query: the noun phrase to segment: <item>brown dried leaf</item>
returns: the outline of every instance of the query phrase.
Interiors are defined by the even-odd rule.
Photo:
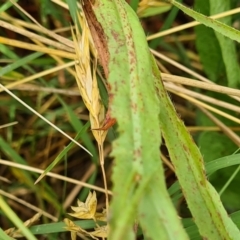
[[[85,17],[87,20],[88,25],[91,32],[92,37],[94,40],[94,44],[96,47],[97,51],[99,55],[99,59],[100,63],[104,69],[105,77],[108,78],[108,69],[109,57],[109,53],[108,49],[107,42],[103,29],[99,22],[98,22],[94,12],[93,11],[91,1],[87,0],[83,0],[83,4],[82,6]]]

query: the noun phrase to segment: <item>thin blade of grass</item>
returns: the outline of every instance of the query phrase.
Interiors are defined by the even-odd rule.
[[[1,136],[0,139],[0,145],[1,151],[5,153],[12,161],[22,164],[27,165],[26,161],[13,149],[12,148]],[[23,171],[20,173],[20,172],[16,174],[20,174],[21,174],[21,178],[24,183],[25,183],[33,189],[35,188],[33,183],[34,183],[33,179],[33,175],[27,172]]]
[[[54,233],[65,232],[69,230],[65,229],[66,225],[64,222],[57,222],[59,223],[55,223],[43,224],[30,227],[30,231],[34,234],[36,235],[43,234],[47,234]],[[74,221],[74,223],[84,229],[91,229],[95,227],[96,227],[96,223],[92,220],[80,220],[78,221]]]
[[[4,3],[0,8],[0,12],[4,12],[11,7],[12,7],[13,3],[12,4],[11,1],[7,1],[7,2]],[[18,0],[12,0],[12,3],[13,2],[18,2]]]
[[[231,166],[235,165],[240,164],[240,154],[236,154],[232,155],[221,158],[211,161],[206,164],[207,175],[209,176],[218,170]]]
[[[73,0],[66,0],[66,1],[68,5],[71,16],[75,24],[79,26],[79,24],[77,20],[77,9],[78,9],[77,5],[77,1]]]
[[[57,127],[57,126],[53,124],[48,120],[24,102],[10,91],[5,87],[1,84],[0,83],[0,87],[15,99],[36,115],[40,118],[46,122],[51,126],[57,130],[57,131],[61,133],[66,137],[77,145],[81,148],[83,149],[92,156],[92,154],[84,147],[68,135],[63,131]]]
[[[29,240],[37,240],[33,234],[31,232],[23,223],[19,218],[17,215],[4,200],[0,195],[0,207],[1,209],[6,215],[13,223],[18,229],[21,229],[21,233]]]
[[[59,163],[60,163],[63,158],[67,153],[74,145],[73,141],[72,143],[71,141],[58,155],[53,161],[44,171],[38,178],[35,182],[34,184],[37,184],[42,178],[46,176],[47,173],[51,171],[54,167],[55,166]],[[75,140],[77,141],[82,136],[83,132],[84,132],[88,129],[90,125],[88,121],[83,128],[79,131],[74,139]]]
[[[12,64],[8,64],[7,66],[0,69],[0,76],[2,76],[18,68],[23,66],[24,65],[29,63],[35,59],[38,58],[43,55],[43,53],[37,52],[32,54],[31,54],[18,60],[13,62]]]
[[[69,120],[70,123],[76,132],[78,132],[80,128],[81,129],[85,128],[82,122],[78,118],[72,109],[68,107],[68,106],[63,100],[61,97],[57,96],[57,97],[59,101],[63,106],[68,116]],[[81,139],[87,148],[92,154],[92,159],[95,164],[98,164],[98,154],[96,149],[93,143],[89,134],[84,130],[83,130]],[[90,127],[89,124],[91,123],[88,123],[87,126]]]

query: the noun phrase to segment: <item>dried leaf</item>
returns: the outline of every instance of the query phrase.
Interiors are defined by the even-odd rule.
[[[77,239],[76,238],[77,233],[84,234],[84,235],[92,237],[94,239],[99,240],[90,233],[80,227],[70,220],[66,218],[65,220],[64,218],[64,221],[67,226],[65,228],[69,231],[71,232],[71,239],[73,240]]]
[[[102,221],[107,221],[107,213],[105,208],[102,213],[100,213],[96,212],[94,218],[95,216],[95,220]]]
[[[69,215],[70,215],[77,218],[82,219],[95,219],[96,206],[97,206],[96,192],[94,191],[93,193],[89,192],[89,194],[87,198],[85,203],[78,200],[77,205],[78,203],[78,207],[71,207],[72,209],[75,213],[69,213]]]
[[[12,228],[10,228],[4,231],[8,236],[13,237],[16,230],[16,228],[14,227]]]
[[[15,238],[22,238],[23,236],[20,229],[12,228],[5,230],[5,233],[9,236]],[[38,221],[42,214],[43,213],[38,213],[36,214],[31,218],[24,222],[24,224],[26,227],[30,227],[31,226]]]
[[[96,49],[99,55],[99,59],[100,63],[102,66],[103,67],[106,79],[108,78],[108,74],[109,70],[108,68],[109,58],[109,53],[108,49],[107,42],[102,26],[99,23],[92,9],[92,6],[90,1],[83,1],[83,6],[82,4],[84,14],[87,20],[88,25],[91,32],[91,35],[94,40],[94,43],[96,47]]]
[[[97,237],[106,238],[108,237],[109,230],[109,226],[108,225],[104,225],[104,226],[99,227],[95,229],[95,231],[89,233],[92,235]]]

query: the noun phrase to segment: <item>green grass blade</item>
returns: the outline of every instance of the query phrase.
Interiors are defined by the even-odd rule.
[[[212,175],[215,172],[221,169],[240,164],[240,154],[236,154],[232,155],[221,158],[211,161],[206,164],[206,172],[208,177]],[[172,201],[177,203],[182,197],[182,194],[180,186],[178,181],[177,181],[168,189],[168,193],[172,196]]]
[[[162,14],[170,10],[171,9],[171,5],[164,5],[163,3],[162,7],[159,3],[160,6],[152,6],[152,7],[150,6],[143,11],[142,11],[137,15],[141,18],[144,18],[153,16],[157,15]]]
[[[74,23],[78,26],[78,29],[81,29],[78,19],[77,14],[78,9],[77,5],[77,1],[75,0],[66,0],[67,4],[68,4],[70,13]]]
[[[42,188],[39,186],[34,185],[34,180],[38,175],[35,173],[31,173],[27,171],[15,169],[11,170],[14,172],[16,176],[19,180],[20,181],[25,184],[36,193],[37,197],[37,199],[40,203],[44,200],[42,199],[46,199],[50,202],[52,202],[52,205],[58,209],[59,209],[59,204],[57,204],[53,203],[56,197],[53,190],[50,187],[46,182],[43,182],[41,186],[43,186],[44,190],[44,192],[42,192]],[[2,138],[0,136],[0,150],[14,162],[19,163],[24,165],[28,165],[25,160]]]
[[[57,97],[58,99],[63,106],[68,116],[69,120],[70,123],[77,133],[80,129],[84,128],[83,127],[83,124],[78,118],[72,109],[68,107],[68,106],[58,95]],[[85,131],[82,132],[82,137],[81,139],[86,147],[91,152],[92,156],[92,158],[95,164],[98,164],[98,154],[96,149],[93,143],[89,134]]]
[[[192,219],[188,219],[184,218],[186,219],[182,219],[183,224],[191,240],[202,240],[202,238],[199,233],[198,229],[196,225]],[[240,225],[240,211],[238,211],[233,213],[229,216],[239,229]]]
[[[7,240],[13,240],[13,238],[9,237],[0,227],[0,239]]]
[[[31,232],[23,223],[13,211],[4,200],[0,195],[0,206],[1,210],[3,210],[6,215],[14,224],[18,229],[21,229],[21,233],[27,238],[25,239],[32,240],[37,240],[33,234]]]
[[[36,52],[34,53],[29,55],[16,61],[15,61],[11,64],[7,65],[7,66],[0,69],[0,76],[2,76],[18,68],[19,67],[20,67],[29,63],[35,59],[43,55],[43,53]]]
[[[129,4],[136,13],[139,3],[139,0],[130,0],[130,3]]]
[[[225,69],[221,53],[220,55],[221,50],[215,34],[213,29],[207,27],[203,25],[200,25],[195,27],[196,39],[196,46],[204,68],[204,72],[207,74],[208,78],[215,82],[219,81],[220,77],[225,75]],[[206,15],[210,15],[209,10],[210,9],[209,2],[208,0],[203,2],[202,0],[196,0],[194,5],[195,9],[200,9],[202,14]],[[208,44],[205,43],[207,42]]]
[[[11,2],[12,1],[6,1],[0,8],[0,13],[3,12],[8,11],[6,10],[13,6],[13,3],[12,2],[18,2],[18,0],[14,0]]]
[[[239,67],[237,63],[237,55],[236,51],[235,44],[231,39],[225,37],[221,34],[213,31],[214,30],[203,25],[198,25],[195,29],[197,35],[196,44],[198,50],[205,70],[210,80],[222,85],[227,85],[231,87],[236,87],[240,82],[240,71]],[[230,10],[230,0],[219,0],[217,5],[215,0],[205,0],[207,1],[195,0],[195,9],[198,9],[202,14],[207,15],[214,15],[218,13]],[[232,25],[230,16],[223,19],[220,21],[228,25]],[[209,44],[204,44],[207,42]]]
[[[226,182],[219,192],[220,197],[221,196],[229,186],[236,177],[240,170],[240,166],[238,166],[236,170],[235,168],[235,170]]]
[[[10,49],[6,46],[2,44],[0,44],[0,52],[5,55],[10,59],[18,59],[17,53],[16,55],[13,51],[10,50],[12,49]]]
[[[63,222],[56,222],[58,223],[53,223],[37,225],[30,227],[30,230],[34,235],[45,234],[57,233],[69,231],[66,228],[66,224]],[[95,227],[96,227],[96,223],[92,220],[80,220],[78,221],[74,221],[74,223],[84,229],[91,229]]]
[[[209,176],[215,172],[215,171],[231,166],[235,165],[240,164],[240,154],[236,154],[232,155],[217,159],[213,161],[208,162],[206,165],[207,175]]]
[[[53,161],[44,171],[38,178],[35,183],[36,184],[38,182],[49,172],[58,164],[72,147],[74,147],[75,144],[72,142],[70,142],[58,155]],[[90,124],[89,122],[79,131],[74,139],[75,140],[77,141],[82,136],[83,132],[84,132],[89,128]]]
[[[0,138],[0,148],[2,152],[6,154],[9,158],[11,160],[14,162],[16,162],[22,164],[27,165],[26,161],[13,149],[12,148],[1,136]],[[21,171],[21,177],[22,181],[33,189],[37,190],[36,189],[36,186],[34,186],[33,176],[36,174],[33,174],[33,175],[26,171]],[[18,173],[19,175],[20,173],[20,172]]]
[[[179,11],[179,9],[175,7],[172,7],[171,11],[169,13],[165,19],[165,20],[160,30],[160,32],[168,29],[172,26],[177,15]],[[151,40],[149,44],[149,47],[155,49],[156,49],[158,45],[163,43],[163,39],[161,38],[156,38],[152,40]],[[182,0],[179,1],[182,2]]]
[[[207,179],[205,173],[203,160],[199,150],[193,141],[189,133],[183,123],[178,117],[172,104],[164,89],[157,66],[153,59],[153,69],[156,79],[156,87],[158,90],[161,105],[160,120],[161,129],[173,164],[180,184],[189,207],[201,234],[203,238],[214,239],[239,239],[240,235],[239,230],[229,218],[222,204],[219,196]]]
[[[238,42],[240,42],[240,31],[225,24],[221,22],[210,18],[191,9],[181,4],[176,1],[172,0],[167,0],[175,6],[177,7],[187,14],[192,17],[197,21],[209,27],[214,29],[216,31],[229,38]]]
[[[225,66],[228,82],[228,86],[231,87],[235,87],[240,86],[240,70],[239,65],[237,59],[237,54],[235,44],[232,40],[223,36],[222,34],[215,32],[215,34],[220,46],[223,60]],[[218,0],[218,1],[217,5],[215,0],[209,0],[210,4],[210,15],[214,15],[218,13],[223,12],[230,10],[231,1],[229,0]],[[220,21],[229,26],[232,24],[230,15],[229,17],[224,18]]]

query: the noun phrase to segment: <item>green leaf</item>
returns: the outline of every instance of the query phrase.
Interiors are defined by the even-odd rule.
[[[77,23],[77,8],[78,10],[77,5],[77,1],[73,0],[66,0],[67,4],[68,4],[70,13],[73,21],[75,23]]]
[[[179,9],[175,7],[172,7],[171,10],[164,20],[164,22],[160,30],[161,31],[167,30],[168,29],[172,27],[170,26],[172,26],[177,15],[179,11]],[[162,38],[156,38],[152,40],[149,44],[150,48],[156,49],[156,48],[160,43],[161,45],[161,46],[166,44],[163,40]],[[179,1],[182,2],[182,0]],[[169,46],[168,44],[167,46]]]
[[[76,132],[78,132],[81,130],[82,134],[81,132],[82,137],[81,138],[84,144],[87,148],[91,152],[93,156],[92,160],[93,160],[95,164],[98,164],[98,154],[89,134],[85,131],[85,128],[86,127],[90,125],[88,124],[87,123],[85,127],[84,127],[83,123],[78,118],[72,109],[65,103],[61,97],[57,96],[58,99],[61,104],[63,105],[64,109],[68,116],[70,124],[72,125]]]
[[[153,70],[156,78],[156,87],[158,90],[159,98],[161,99],[160,104],[161,108],[160,119],[161,128],[173,165],[187,203],[190,210],[199,229],[199,231],[203,238],[214,239],[240,239],[239,230],[229,218],[222,204],[219,196],[216,191],[208,181],[205,174],[204,163],[200,152],[183,123],[178,117],[172,104],[164,89],[157,66],[153,61]]]
[[[118,0],[108,1],[104,0],[98,2],[91,13],[92,6],[88,5],[88,1],[84,1],[85,11],[89,24],[95,25],[98,29],[98,39],[101,37],[102,42],[106,41],[108,52],[105,57],[109,55],[108,70],[109,72],[108,81],[111,86],[111,91],[110,96],[112,96],[110,108],[112,117],[116,118],[118,122],[118,129],[119,136],[113,143],[113,150],[112,155],[115,159],[115,164],[112,178],[114,185],[113,191],[114,195],[111,206],[110,232],[109,239],[135,239],[133,228],[136,217],[138,217],[145,237],[153,239],[175,239],[178,232],[178,239],[187,239],[187,235],[183,229],[166,189],[164,173],[160,159],[159,147],[161,140],[161,136],[159,126],[159,114],[160,112],[159,101],[155,92],[155,87],[154,78],[151,71],[152,65],[151,55],[149,51],[145,36],[139,21],[135,13],[124,0]],[[96,31],[92,30],[93,39]],[[102,27],[104,35],[100,35]],[[93,21],[95,15],[98,21]],[[171,222],[171,228],[168,227]],[[99,22],[100,26],[96,26]]]
[[[231,87],[235,87],[240,86],[240,70],[237,59],[237,56],[235,44],[231,39],[225,37],[221,34],[217,32],[215,32],[216,37],[220,46],[223,60],[226,70],[227,77],[228,81],[228,86]],[[209,0],[210,4],[210,14],[213,15],[230,10],[230,0],[219,0],[217,1],[213,0]],[[229,16],[222,19],[220,21],[227,25],[231,25],[231,17]]]
[[[238,42],[240,42],[240,31],[225,24],[221,22],[208,17],[189,8],[181,4],[176,1],[172,0],[167,0],[170,2],[175,6],[177,7],[187,14],[192,17],[197,21],[209,27],[214,29],[216,31],[229,38]]]
[[[30,227],[30,231],[34,234],[36,235],[45,234],[57,233],[69,231],[66,228],[66,224],[63,222],[57,222],[55,223],[43,224],[37,225]],[[84,229],[91,229],[95,227],[96,227],[96,222],[95,222],[92,220],[81,220],[77,221],[74,221],[74,223]]]
[[[215,82],[221,82],[218,80],[225,76],[225,69],[224,64],[222,59],[221,50],[218,41],[214,32],[211,28],[207,28],[207,27],[203,25],[198,25],[200,26],[195,27],[196,37],[196,46],[204,68],[204,72],[207,74],[208,78]],[[196,9],[200,10],[202,14],[208,15],[210,14],[209,9],[210,8],[208,0],[204,1],[200,0],[196,0],[195,3],[195,9]],[[225,81],[225,86],[226,84],[226,79]]]
[[[160,134],[161,129],[181,187],[195,221],[203,238],[214,239],[240,239],[239,230],[229,218],[221,202],[218,194],[206,178],[203,160],[199,150],[184,125],[179,119],[173,106],[163,86],[158,68],[149,50],[140,24],[134,12],[124,0],[100,1],[94,6],[86,0],[83,6],[94,39],[97,44],[101,64],[107,64],[103,68],[111,86],[110,95],[110,108],[111,116],[117,119],[119,136],[113,143],[113,155],[115,159],[115,165],[113,171],[114,195],[111,206],[110,233],[109,239],[134,239],[133,224],[137,217],[143,231],[144,237],[150,239],[176,239],[176,231],[179,239],[188,239],[180,223],[166,190],[164,176],[159,154]],[[200,15],[209,25],[230,31],[229,27],[218,23]],[[232,36],[236,37],[236,31]]]
[[[231,153],[235,151],[237,146],[231,141],[230,141],[228,137],[223,134],[216,132],[204,132],[202,133],[201,133],[198,139],[198,146],[200,147],[202,155],[204,156],[204,161],[207,162],[211,161],[212,159],[216,159],[221,157],[224,156],[230,155]]]
[[[139,10],[138,15],[141,19],[142,18],[153,16],[164,13],[170,10],[171,9],[171,5],[167,5],[163,3],[159,2],[158,1],[158,5],[154,6],[149,6],[145,9],[140,12]]]
[[[0,239],[9,240],[13,240],[13,238],[9,237],[0,227]]]
[[[11,64],[8,64],[7,66],[0,69],[0,76],[7,75],[5,74],[9,73],[14,70],[26,64],[27,64],[37,58],[43,55],[43,53],[42,53],[37,52],[33,53],[25,57],[21,58],[20,59],[15,61]]]
[[[139,0],[130,0],[130,3],[129,4],[136,13],[139,3]]]
[[[197,227],[192,219],[182,219],[182,221],[189,236],[191,240],[202,240],[202,239],[198,231]],[[230,217],[235,224],[239,227],[240,227],[240,211],[238,211],[231,214],[230,213]]]
[[[22,165],[27,165],[26,161],[1,137],[0,138],[0,148],[3,153],[11,160],[17,163],[24,164]],[[36,176],[36,174],[27,172],[28,171],[19,171],[19,172],[15,174],[19,174],[21,176],[21,180],[32,189],[35,190],[38,188],[34,185],[33,176]]]
[[[51,163],[38,178],[35,182],[35,185],[38,182],[49,172],[59,163],[60,163],[63,158],[70,150],[75,144],[72,142],[70,142],[57,156]],[[85,132],[87,128],[89,128],[90,125],[89,122],[79,131],[74,139],[75,140],[77,141],[82,136],[83,132]]]
[[[13,0],[15,1],[10,2],[12,1],[8,1],[1,5],[0,10],[0,12],[4,12],[8,10],[8,9],[14,5],[12,4],[19,1],[17,0]]]
[[[240,154],[233,154],[235,155],[231,155],[217,159],[210,161],[207,163],[206,164],[206,172],[208,177],[209,177],[218,170],[227,168],[231,166],[238,165],[240,164]],[[181,197],[182,199],[182,193],[180,193],[181,188],[180,187],[179,183],[178,181],[174,183],[168,190],[169,193],[172,197],[173,202],[178,202]]]
[[[195,28],[196,29],[197,39],[196,44],[205,70],[209,78],[214,81],[222,84],[221,78],[224,78],[224,84],[236,88],[240,83],[240,69],[237,62],[237,55],[235,43],[230,39],[225,37],[221,34],[210,29],[200,25]],[[214,15],[218,13],[230,10],[230,0],[218,0],[220,1],[209,0],[203,1],[199,0],[195,0],[195,8],[199,10],[202,14],[209,15]],[[231,17],[226,17],[220,21],[227,25],[231,25]]]
[[[235,165],[240,164],[240,154],[233,154],[235,155],[231,155],[217,159],[213,161],[208,162],[206,165],[207,172],[208,176],[215,172],[216,171],[220,169],[222,169],[231,166]]]
[[[29,240],[37,240],[33,234],[30,231],[23,223],[16,214],[11,208],[4,200],[1,195],[0,197],[0,207],[1,209],[6,215],[14,224],[18,229],[22,229],[21,230],[22,235],[26,237]]]

